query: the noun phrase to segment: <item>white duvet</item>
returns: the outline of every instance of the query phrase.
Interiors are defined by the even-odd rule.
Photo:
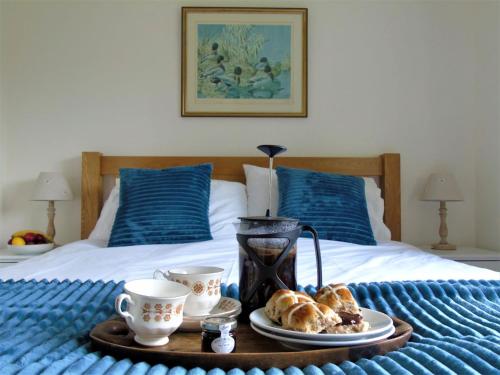
[[[155,245],[107,248],[101,242],[88,240],[74,242],[18,264],[0,269],[0,279],[70,280],[117,281],[151,277],[155,269],[165,270],[191,265],[211,265],[225,268],[224,282],[229,283],[238,282],[238,245],[234,235],[228,235],[211,241],[178,245]],[[500,273],[440,258],[400,242],[389,242],[374,246],[363,246],[334,241],[320,241],[323,263],[323,282],[367,282],[374,281],[472,279],[500,279]],[[300,285],[316,284],[316,268],[312,239],[302,238],[298,242],[298,281]]]

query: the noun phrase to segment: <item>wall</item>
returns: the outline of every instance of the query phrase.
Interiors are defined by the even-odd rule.
[[[477,133],[477,166],[476,170],[477,186],[476,213],[477,221],[477,245],[486,248],[493,248],[500,249],[500,132],[500,3],[496,1],[496,12],[486,8],[481,10],[481,18],[488,22],[483,22],[480,26],[482,30],[481,39],[476,40],[478,44],[489,48],[482,48],[477,55],[478,61],[478,78],[477,103],[479,110]],[[497,23],[493,22],[496,17]]]
[[[5,164],[5,158],[4,156],[6,148],[6,145],[4,133],[6,126],[4,126],[4,120],[3,99],[5,90],[2,89],[2,84],[5,80],[3,79],[3,75],[4,71],[3,66],[4,59],[3,38],[2,28],[1,27],[3,18],[3,11],[4,7],[0,5],[0,247],[3,247],[2,234],[4,227],[3,203],[2,194],[6,169]]]
[[[206,3],[171,1],[155,2],[1,1],[1,63],[3,106],[3,131],[6,141],[2,146],[0,156],[6,166],[1,170],[2,212],[1,240],[5,241],[9,233],[25,227],[45,228],[45,204],[29,201],[32,185],[39,171],[49,170],[62,171],[70,180],[77,198],[74,202],[58,202],[56,220],[59,242],[67,242],[79,238],[80,152],[84,150],[100,151],[107,154],[206,155],[256,155],[255,146],[262,143],[280,143],[288,146],[290,156],[374,155],[385,152],[400,152],[402,157],[403,240],[412,243],[428,243],[436,239],[438,222],[437,204],[417,200],[425,180],[432,171],[447,170],[455,174],[465,196],[465,202],[449,204],[450,239],[461,244],[474,244],[476,240],[476,198],[481,196],[476,189],[476,127],[481,107],[477,101],[478,81],[491,79],[477,73],[481,65],[475,57],[478,49],[488,49],[490,44],[475,44],[489,30],[483,23],[495,25],[499,20],[487,16],[496,5],[492,2],[342,2],[312,1],[273,1],[273,5],[309,7],[309,94],[310,114],[307,119],[281,119],[181,118],[179,114],[180,100],[180,6]],[[221,1],[210,5],[248,5],[246,1]],[[262,0],[251,4],[256,6],[270,4]]]

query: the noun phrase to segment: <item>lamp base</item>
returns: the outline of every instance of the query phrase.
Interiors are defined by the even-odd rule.
[[[432,244],[431,247],[432,249],[439,250],[456,250],[456,245],[447,243],[439,243],[435,244]]]

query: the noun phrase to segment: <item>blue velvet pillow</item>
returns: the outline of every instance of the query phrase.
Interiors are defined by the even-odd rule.
[[[302,224],[309,224],[316,229],[321,239],[333,240],[353,243],[363,245],[376,245],[370,223],[367,209],[363,178],[350,176],[316,172],[308,170],[277,167],[277,171],[279,191],[279,207],[278,212],[279,216],[298,218]]]
[[[143,169],[120,169],[120,202],[108,245],[110,247],[152,244],[175,244],[212,240],[209,223],[208,214],[210,190],[211,164],[204,165],[179,167],[161,170]]]

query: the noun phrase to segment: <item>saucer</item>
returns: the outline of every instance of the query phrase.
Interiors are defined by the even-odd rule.
[[[184,315],[182,323],[178,330],[185,332],[194,332],[201,331],[200,323],[205,319],[211,317],[237,317],[241,312],[241,305],[240,301],[232,298],[226,297],[222,297],[217,305],[207,315],[195,316]]]

